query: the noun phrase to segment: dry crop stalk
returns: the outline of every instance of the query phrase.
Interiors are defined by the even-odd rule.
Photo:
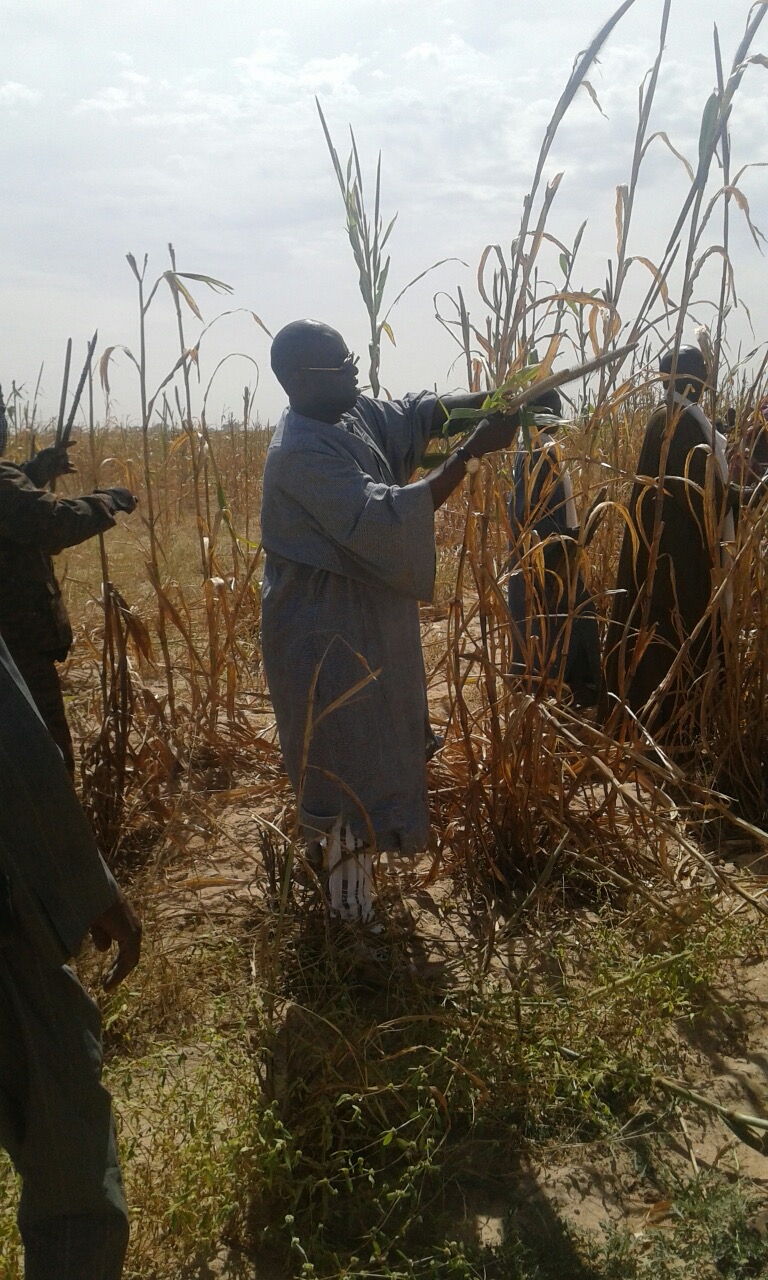
[[[253,399],[250,392],[250,388],[246,385],[243,392],[243,428],[244,476],[244,499],[245,511],[244,515],[246,544],[250,546],[250,521],[251,517],[250,506],[250,468],[249,445],[249,420]]]
[[[173,722],[176,717],[176,707],[173,668],[167,633],[165,615],[161,599],[161,575],[156,526],[155,499],[149,440],[149,430],[151,409],[148,403],[146,353],[146,315],[154,294],[154,290],[145,304],[144,283],[148,259],[146,253],[140,273],[134,255],[128,253],[127,260],[136,279],[138,288],[140,351],[138,365],[142,426],[142,452],[144,475],[145,496],[147,507],[146,521],[149,534],[150,549],[149,576],[158,599],[159,609],[157,619],[158,633],[164,664],[164,670],[170,718]]]
[[[358,271],[358,283],[369,321],[369,376],[373,397],[379,396],[382,334],[386,334],[391,342],[395,341],[389,318],[404,295],[417,283],[436,268],[453,259],[442,259],[421,272],[402,288],[386,311],[382,314],[390,264],[389,254],[383,261],[383,255],[397,218],[395,213],[385,230],[380,210],[381,184],[381,152],[377,161],[373,219],[369,218],[366,207],[365,190],[355,136],[350,126],[351,150],[344,173],[319,101],[316,96],[315,101],[330,156],[345,208],[347,236]]]
[[[128,734],[130,730],[132,710],[125,658],[124,638],[120,633],[119,616],[115,606],[104,534],[98,534],[102,582],[102,601],[104,612],[104,626],[100,675],[101,699],[101,722],[97,737],[84,755],[82,763],[83,797],[102,848],[109,857],[116,842],[122,821],[125,792],[125,765]],[[89,440],[92,469],[96,474],[95,426],[92,370],[88,362],[88,410]]]
[[[208,631],[209,676],[208,705],[215,704],[213,693],[213,681],[217,663],[217,641],[213,611],[209,605],[211,569],[211,532],[206,463],[207,441],[201,437],[198,455],[193,425],[190,381],[189,376],[189,362],[185,359],[182,368],[182,375],[185,399],[184,413],[179,405],[181,419],[189,438],[196,512]],[[168,248],[172,268],[167,277],[176,315],[180,353],[183,357],[187,351],[181,307],[181,294],[173,245],[169,243]],[[200,454],[203,458],[203,488],[205,503],[205,517],[200,499]]]

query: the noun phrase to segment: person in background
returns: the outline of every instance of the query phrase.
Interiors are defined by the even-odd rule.
[[[101,858],[60,754],[41,719],[5,645],[0,638],[0,1025],[0,1144],[8,1153],[22,1182],[18,1221],[25,1253],[25,1280],[119,1280],[129,1234],[109,1095],[100,1083],[101,1040],[99,1012],[67,964],[89,932],[102,951],[117,943],[117,953],[103,985],[110,991],[139,963],[142,927]]]
[[[100,489],[79,498],[61,498],[46,489],[52,480],[74,472],[66,447],[45,448],[29,461],[17,465],[2,457],[7,441],[7,426],[0,393],[0,631],[48,729],[62,752],[69,774],[74,779],[75,765],[72,740],[66,717],[57,665],[67,657],[73,641],[72,631],[51,557],[114,526],[117,512],[132,513],[138,500],[123,487]]]
[[[768,397],[764,397],[754,411],[753,417],[742,437],[736,439],[729,456],[729,467],[731,482],[741,486],[758,484],[768,473]],[[734,420],[729,426],[735,426],[735,413]]]
[[[481,407],[485,394],[441,397],[425,392],[390,401],[375,400],[358,393],[357,359],[337,331],[317,321],[301,320],[288,325],[275,336],[271,351],[272,369],[290,401],[269,446],[263,481],[262,538],[266,555],[262,597],[262,641],[264,662],[286,768],[298,800],[301,827],[326,867],[332,915],[365,922],[372,918],[371,871],[373,850],[411,856],[426,845],[429,822],[426,765],[427,704],[418,605],[432,598],[436,565],[434,513],[488,452],[510,446],[517,427],[517,415],[486,418],[457,450],[427,477],[408,484],[430,438],[440,434],[453,407]]]
[[[602,676],[596,609],[579,564],[579,526],[570,476],[554,437],[561,426],[562,406],[559,394],[553,390],[543,394],[537,408],[531,448],[519,447],[513,456],[508,512],[511,532],[511,570],[507,594],[512,626],[512,675],[556,680],[560,670],[578,706],[596,705]]]
[[[724,439],[715,430],[698,403],[707,384],[707,366],[699,347],[683,347],[678,351],[671,401],[660,405],[648,422],[637,468],[620,555],[617,583],[606,641],[606,718],[612,719],[625,706],[660,740],[676,741],[681,735],[680,715],[692,690],[705,676],[713,660],[719,661],[721,614],[729,608],[729,595],[724,591],[707,619],[717,572],[727,568],[729,543],[733,541],[737,492],[730,486]],[[671,387],[673,352],[663,355],[659,367],[666,392]],[[686,651],[670,683],[666,680],[682,648]]]

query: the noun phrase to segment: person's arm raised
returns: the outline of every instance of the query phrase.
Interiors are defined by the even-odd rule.
[[[466,409],[477,410],[481,409],[491,393],[487,392],[448,394],[440,396],[435,405],[430,432],[432,438],[443,435],[445,424],[453,411],[459,409]],[[457,418],[450,424],[447,434],[452,435],[466,430],[466,423]]]
[[[488,453],[510,448],[514,440],[520,421],[519,413],[508,415],[494,414],[482,420],[475,430],[454,453],[449,456],[443,464],[430,474],[427,481],[432,497],[435,511],[442,506],[450,495],[460,484],[466,473],[468,459],[479,458]],[[475,408],[480,406],[468,404],[457,407]]]

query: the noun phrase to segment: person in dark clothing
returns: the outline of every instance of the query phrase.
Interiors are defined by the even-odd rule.
[[[100,950],[118,947],[103,985],[107,991],[116,987],[139,962],[142,926],[100,856],[60,755],[42,722],[4,644],[0,641],[0,1012],[0,1145],[7,1151],[22,1182],[18,1222],[24,1248],[26,1280],[120,1280],[128,1237],[128,1223],[109,1095],[101,1083],[101,1030],[98,1010],[67,964],[89,931]]]
[[[51,557],[114,526],[117,511],[132,512],[138,500],[123,487],[105,489],[74,499],[60,498],[45,489],[52,479],[73,472],[66,447],[43,449],[31,460],[18,465],[0,457],[0,632],[47,726],[63,755],[70,774],[74,778],[74,755],[56,664],[66,659],[72,643],[72,632]]]
[[[754,484],[762,480],[768,473],[768,397],[764,397],[754,411],[752,419],[742,437],[735,442],[729,455],[729,468],[731,481],[739,485]]]
[[[602,711],[611,724],[628,708],[658,739],[672,743],[690,732],[679,724],[683,708],[697,682],[702,682],[713,661],[719,661],[721,614],[729,608],[729,595],[723,591],[707,618],[717,577],[726,570],[739,492],[730,486],[724,442],[698,405],[707,380],[707,367],[699,348],[689,346],[678,351],[672,397],[659,407],[648,422],[629,505],[629,524],[624,533],[615,592],[606,643],[606,681],[608,697]],[[672,353],[661,359],[659,368],[666,388],[671,380]],[[683,656],[669,680],[670,672],[682,650]]]
[[[531,449],[517,448],[512,461],[512,487],[508,504],[512,549],[508,596],[512,627],[512,675],[557,678],[560,672],[579,706],[596,704],[601,678],[599,637],[595,606],[578,563],[578,522],[570,477],[554,438],[562,413],[561,398],[555,390],[543,394],[536,408],[536,427]]]

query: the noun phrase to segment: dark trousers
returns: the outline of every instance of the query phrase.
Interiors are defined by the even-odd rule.
[[[100,1021],[98,1011],[69,968],[44,966],[22,939],[14,938],[0,949],[0,1143],[8,1152],[23,1183],[18,1218],[25,1255],[25,1280],[119,1280],[128,1238],[128,1221],[116,1148],[110,1097],[100,1082],[101,1060]]]
[[[570,637],[563,672],[563,679],[583,705],[595,705],[602,682],[602,672],[599,635],[595,602],[580,573],[572,586],[567,578],[550,569],[543,575],[538,575],[531,569],[518,569],[509,576],[508,600],[512,623],[511,674],[556,677],[560,671],[566,634]]]
[[[74,781],[75,767],[73,744],[66,716],[56,661],[52,653],[9,646],[10,652],[45,724],[62,753],[66,767]]]

